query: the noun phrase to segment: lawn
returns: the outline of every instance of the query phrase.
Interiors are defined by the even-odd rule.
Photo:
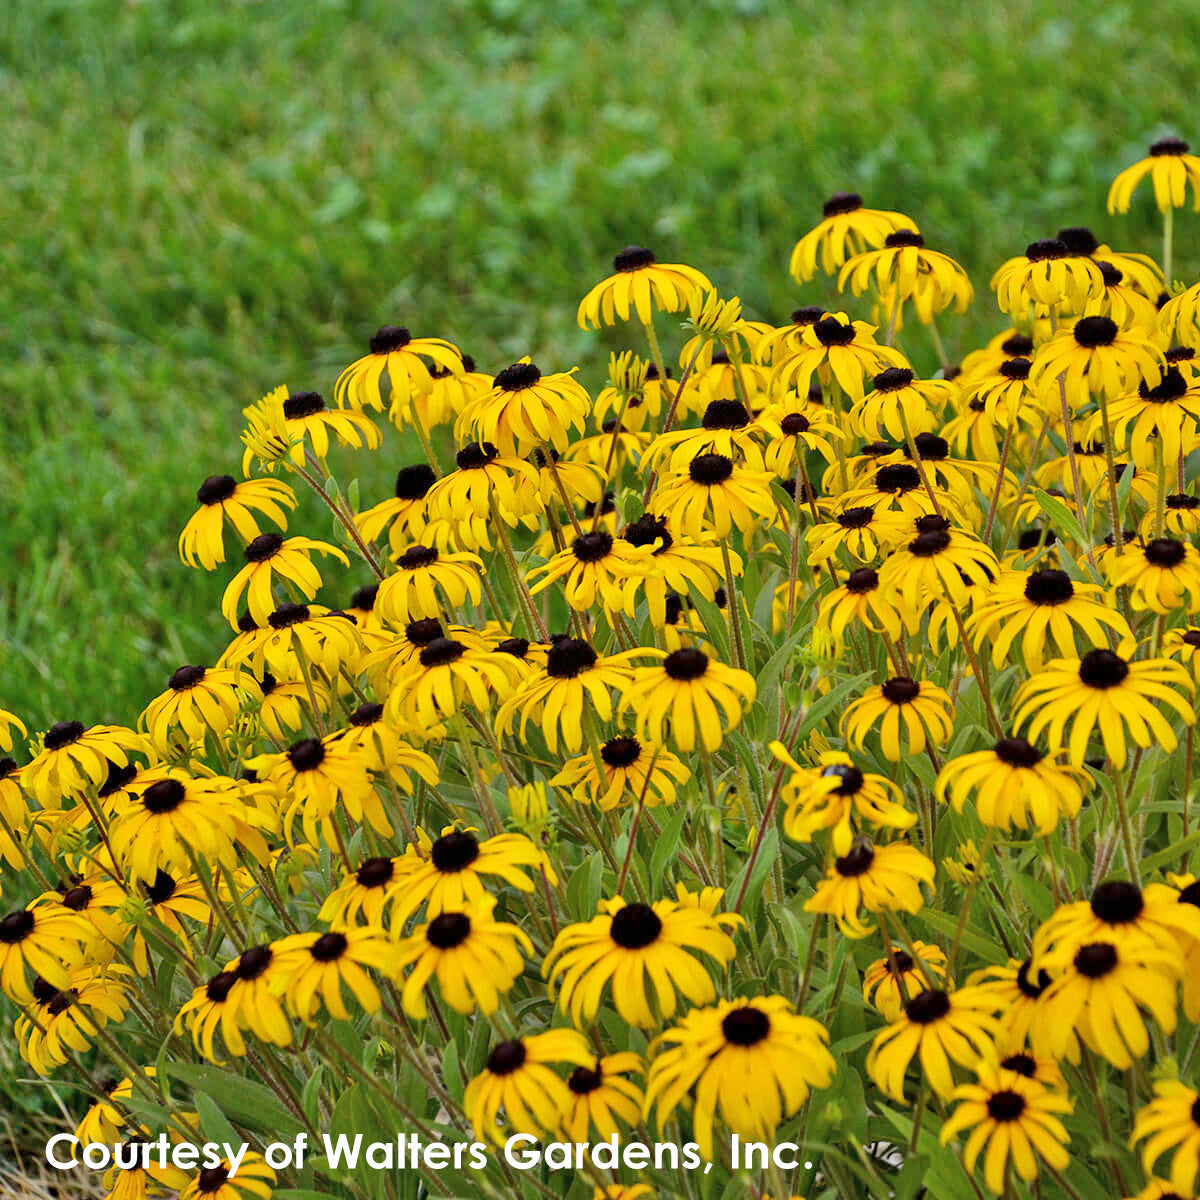
[[[986,281],[999,260],[1064,224],[1089,223],[1120,248],[1154,250],[1158,224],[1145,196],[1128,219],[1108,219],[1102,206],[1109,178],[1166,129],[1192,137],[1200,6],[1164,3],[1151,15],[1136,5],[883,3],[847,7],[769,2],[648,4],[523,0],[425,5],[345,0],[191,3],[180,0],[14,0],[0,10],[0,389],[4,411],[0,702],[41,727],[56,719],[130,722],[181,661],[211,661],[224,642],[217,605],[228,570],[205,576],[180,565],[174,545],[204,476],[237,467],[240,408],[279,382],[331,391],[334,374],[384,321],[451,338],[493,371],[528,351],[557,369],[581,363],[587,383],[599,382],[608,347],[574,327],[574,305],[624,243],[640,242],[707,270],[726,294],[741,294],[751,316],[781,320],[798,303],[832,299],[820,284],[800,294],[785,273],[788,252],[832,190],[856,188],[873,204],[912,213],[931,242],[967,265],[982,296],[971,317],[946,324],[952,351],[1001,327]],[[1192,279],[1197,266],[1196,220],[1185,212],[1178,223],[1177,275]],[[386,479],[363,479],[363,497],[381,497]],[[309,512],[297,524],[312,535],[326,527]],[[397,467],[413,456],[396,441]]]

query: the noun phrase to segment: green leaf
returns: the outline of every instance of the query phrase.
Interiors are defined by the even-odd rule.
[[[1149,874],[1171,863],[1181,861],[1184,855],[1188,854],[1192,848],[1200,844],[1200,829],[1176,841],[1169,846],[1142,859],[1140,865],[1141,871],[1145,874]]]
[[[843,681],[813,703],[808,709],[796,735],[792,740],[794,745],[799,743],[830,713],[840,711],[846,698],[859,689],[872,677],[868,674],[862,674]]]
[[[1008,956],[998,944],[976,932],[968,925],[962,930],[961,945],[989,962],[1004,961]],[[951,915],[926,907],[921,910],[919,918],[936,931],[951,939],[955,936],[958,923],[958,914]]]
[[[674,862],[681,833],[688,814],[686,809],[682,806],[664,823],[661,835],[657,839],[650,862],[649,877],[656,887],[664,880],[667,866]]]
[[[1087,540],[1084,536],[1077,519],[1066,504],[1062,501],[1037,488],[1030,488],[1031,493],[1038,505],[1050,519],[1053,526],[1067,532],[1072,539],[1081,544],[1086,544]]]
[[[567,886],[567,902],[572,916],[580,920],[590,919],[595,913],[597,903],[600,898],[603,870],[603,859],[599,852],[594,852],[582,867],[572,874]]]
[[[295,1117],[266,1086],[217,1067],[178,1063],[164,1063],[159,1066],[167,1075],[189,1086],[221,1097],[221,1108],[227,1118],[258,1132],[271,1133],[277,1137],[290,1137],[301,1131],[302,1125]]]
[[[215,1141],[223,1141],[235,1146],[243,1140],[235,1131],[214,1099],[204,1091],[196,1089],[194,1093],[194,1102],[200,1121],[201,1130],[208,1139]]]

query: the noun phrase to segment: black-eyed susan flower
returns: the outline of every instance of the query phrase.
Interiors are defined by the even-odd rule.
[[[781,796],[786,806],[783,822],[787,836],[798,842],[809,842],[818,830],[832,829],[832,849],[837,856],[851,852],[855,833],[854,822],[862,822],[873,828],[907,830],[916,824],[916,815],[905,808],[903,795],[897,786],[885,777],[863,772],[848,755],[839,751],[824,751],[813,768],[804,768],[793,759],[782,744],[776,741],[769,747],[775,758],[792,769],[792,774],[781,790]]]
[[[195,494],[201,507],[187,522],[179,537],[179,551],[182,561],[190,566],[211,570],[225,561],[224,526],[226,519],[244,542],[249,543],[262,532],[256,512],[266,517],[282,530],[287,528],[287,510],[295,509],[296,499],[291,487],[280,481],[265,479],[239,482],[227,475],[208,477]]]
[[[375,830],[389,836],[393,831],[378,794],[372,785],[365,756],[358,748],[346,745],[336,733],[321,739],[306,737],[296,742],[284,752],[260,755],[247,760],[247,765],[257,771],[260,779],[274,787],[283,804],[281,816],[285,834],[292,840],[295,821],[299,816],[305,838],[314,845],[321,844],[322,834],[331,832],[337,813],[344,812],[358,822],[365,817]]]
[[[790,258],[789,271],[797,282],[803,283],[815,275],[819,261],[821,270],[831,275],[843,265],[849,257],[867,249],[881,247],[888,235],[899,230],[916,231],[916,225],[902,213],[864,208],[861,195],[851,192],[837,192],[823,206],[823,219],[795,245]]]
[[[1045,399],[1030,385],[1031,359],[1022,356],[1002,360],[994,370],[979,375],[965,393],[968,408],[985,413],[990,421],[1008,426],[1015,419],[1028,419],[1031,412],[1040,412],[1046,409]]]
[[[836,556],[843,547],[852,559],[862,564],[873,564],[903,539],[910,526],[901,514],[870,505],[839,506],[832,514],[833,520],[812,525],[805,533],[810,565],[822,565]]]
[[[1072,1112],[1073,1105],[1065,1095],[1004,1067],[993,1058],[978,1062],[975,1081],[957,1086],[949,1098],[959,1103],[942,1128],[939,1139],[944,1146],[968,1130],[972,1131],[962,1150],[964,1166],[972,1173],[981,1153],[984,1157],[984,1176],[987,1187],[997,1195],[1007,1189],[1010,1163],[1019,1178],[1029,1183],[1037,1179],[1039,1157],[1056,1170],[1066,1169],[1071,1157],[1066,1147],[1070,1137],[1059,1116]]]
[[[931,514],[918,517],[910,529],[915,535],[905,544],[900,545],[884,562],[879,572],[879,586],[885,597],[897,595],[909,611],[920,611],[930,600],[944,598],[961,606],[965,602],[970,585],[988,583],[1000,573],[999,563],[991,549],[975,535],[954,527],[946,517]]]
[[[1158,329],[1175,345],[1180,344],[1194,350],[1200,342],[1200,283],[1196,283],[1167,301],[1159,311]]]
[[[864,1000],[871,1005],[891,1024],[901,1018],[905,1004],[909,998],[924,990],[928,985],[940,986],[945,982],[947,962],[946,955],[940,947],[917,940],[912,943],[917,959],[906,950],[893,948],[890,954],[872,963],[864,973],[862,991]]]
[[[389,382],[389,415],[393,421],[406,416],[415,395],[429,395],[434,385],[434,370],[439,368],[458,378],[464,371],[463,357],[457,347],[441,338],[413,338],[406,327],[382,326],[370,340],[368,354],[354,361],[340,372],[334,386],[335,403],[342,408],[363,409],[369,407],[382,412],[383,397],[380,385],[385,371]]]
[[[727,666],[696,648],[685,648],[669,653],[654,649],[639,650],[637,655],[659,659],[656,664],[635,669],[621,701],[620,711],[635,710],[639,737],[661,743],[671,740],[682,751],[689,752],[699,747],[711,755],[720,745],[725,734],[738,726],[745,711],[753,704],[757,691],[754,679],[748,672]]]
[[[862,485],[852,487],[840,497],[841,502],[850,510],[868,507],[887,513],[896,513],[911,520],[935,514],[931,488],[939,511],[954,510],[961,507],[952,497],[930,480],[927,485],[922,479],[920,470],[910,462],[892,461],[878,467]]]
[[[243,438],[246,447],[243,457],[243,474],[247,474],[255,458],[267,466],[287,457],[298,466],[303,466],[308,448],[319,461],[328,457],[332,437],[341,445],[354,448],[376,449],[382,444],[382,434],[376,425],[362,413],[340,409],[329,410],[322,395],[314,391],[292,392],[284,385],[263,398],[259,405],[245,410],[249,427]]]
[[[328,893],[318,913],[318,919],[335,929],[348,925],[363,925],[382,927],[388,925],[391,905],[401,895],[407,875],[421,862],[414,854],[394,857],[374,856],[364,859],[357,869],[346,875],[338,886]]]
[[[480,443],[493,443],[505,457],[521,457],[536,448],[550,447],[562,453],[567,447],[570,430],[584,431],[592,403],[585,389],[573,377],[574,371],[544,375],[527,356],[496,374],[492,387],[474,400],[464,409],[455,426],[455,435],[462,441],[473,439]]]
[[[436,763],[428,754],[410,745],[400,736],[403,726],[385,719],[384,705],[367,701],[349,714],[347,727],[337,732],[336,737],[347,749],[361,754],[368,769],[374,774],[388,777],[411,795],[414,791],[410,774],[415,774],[432,787],[438,782],[439,774]]]
[[[129,752],[148,753],[148,746],[144,736],[121,726],[107,725],[87,726],[77,720],[54,723],[42,738],[42,750],[21,770],[20,785],[33,795],[44,808],[58,809],[64,798],[103,784],[108,776],[111,763],[121,767],[129,765]]]
[[[990,1052],[997,1027],[995,997],[981,988],[965,987],[952,991],[927,987],[911,995],[904,1005],[902,1015],[875,1036],[866,1061],[866,1069],[878,1087],[888,1096],[903,1101],[905,1076],[914,1057],[918,1057],[924,1077],[935,1093],[944,1099],[953,1093],[955,1085],[951,1062],[970,1068]]]
[[[1066,326],[1035,352],[1030,377],[1031,386],[1043,393],[1062,385],[1070,408],[1077,409],[1094,399],[1119,397],[1135,391],[1143,380],[1150,387],[1157,386],[1161,379],[1163,361],[1162,352],[1141,329],[1121,330],[1111,318],[1103,316],[1085,316]]]
[[[223,1158],[216,1165],[202,1168],[180,1193],[180,1200],[266,1200],[272,1194],[277,1178],[275,1170],[267,1164],[263,1156],[254,1151],[245,1151],[236,1165],[227,1158]]]
[[[798,469],[802,468],[809,451],[819,454],[829,465],[836,459],[835,443],[840,443],[843,435],[839,427],[830,420],[827,411],[822,406],[796,400],[790,395],[783,400],[767,406],[759,415],[759,424],[771,434],[764,450],[764,466],[782,480],[794,480]]]
[[[880,586],[879,575],[873,567],[859,567],[849,573],[844,582],[823,597],[819,606],[816,621],[817,628],[827,629],[838,647],[843,644],[847,628],[852,621],[874,633],[884,632],[896,642],[901,638],[905,629],[913,633],[919,625],[920,610],[909,608],[901,597],[885,595]]]
[[[837,857],[803,908],[807,911],[827,914],[835,918],[843,931],[852,937],[867,936],[872,927],[862,921],[860,913],[901,912],[918,912],[923,906],[922,884],[933,887],[936,867],[924,854],[902,842],[873,846],[861,838],[846,855]]]
[[[426,510],[433,517],[450,524],[454,528],[456,542],[466,550],[491,549],[490,523],[497,518],[512,528],[521,520],[541,510],[542,503],[537,493],[537,470],[524,459],[502,457],[494,445],[473,443],[463,447],[456,454],[456,469],[435,483],[425,497]]]
[[[239,844],[261,859],[267,857],[267,844],[252,825],[249,812],[232,780],[219,776],[197,778],[177,767],[155,767],[143,775],[137,794],[122,793],[115,799],[109,842],[119,862],[136,880],[153,880],[160,869],[173,872],[184,872],[198,860],[234,869]]]
[[[1163,506],[1161,532],[1163,536],[1181,540],[1195,538],[1200,532],[1200,498],[1186,493],[1173,493],[1166,496]],[[1158,514],[1151,509],[1143,519],[1138,531],[1143,539],[1148,541],[1155,536]]]
[[[1149,387],[1145,381],[1138,384],[1136,391],[1112,400],[1108,409],[1116,449],[1128,452],[1136,466],[1154,470],[1159,455],[1169,468],[1200,446],[1200,379],[1184,377],[1177,367],[1168,366],[1157,384]]]
[[[594,1054],[582,1034],[572,1029],[553,1029],[539,1034],[527,1035],[500,1042],[491,1049],[484,1070],[469,1081],[463,1097],[463,1108],[479,1139],[495,1145],[502,1145],[506,1136],[500,1125],[501,1112],[511,1132],[527,1133],[537,1137],[548,1137],[558,1130],[561,1122],[572,1106],[571,1094],[563,1080],[550,1064],[587,1066],[594,1062]]]
[[[61,989],[39,977],[32,982],[33,1002],[16,1021],[14,1032],[22,1058],[39,1074],[46,1075],[78,1054],[87,1053],[99,1029],[124,1019],[131,1003],[129,985],[134,973],[119,963],[101,967],[87,966],[70,971],[69,986]]]
[[[310,558],[314,553],[334,557],[348,567],[350,562],[344,552],[331,544],[304,537],[284,538],[281,534],[273,532],[259,535],[244,548],[245,564],[230,582],[222,596],[221,611],[234,629],[238,628],[238,607],[244,593],[249,611],[255,622],[265,623],[278,604],[272,588],[275,583],[288,586],[305,599],[312,599],[322,585],[322,576]]]
[[[1155,1170],[1156,1165],[1168,1151],[1172,1152],[1170,1177],[1171,1185],[1181,1196],[1193,1190],[1200,1175],[1200,1093],[1179,1080],[1160,1080],[1153,1084],[1154,1098],[1136,1112],[1130,1144],[1136,1150],[1141,1141],[1140,1154],[1144,1169],[1149,1173]]]
[[[17,1004],[28,1007],[36,1000],[31,986],[39,978],[52,988],[65,991],[71,987],[69,969],[81,965],[86,951],[94,938],[92,927],[78,914],[60,905],[42,903],[15,910],[0,918],[0,989]]]
[[[126,898],[125,889],[108,872],[89,864],[86,873],[73,874],[59,884],[58,888],[44,892],[34,901],[34,905],[48,905],[54,908],[64,908],[80,915],[91,925],[94,933],[89,945],[88,958],[92,963],[102,963],[110,960],[125,940],[129,925],[117,915]]]
[[[156,750],[163,755],[169,754],[177,732],[181,732],[188,743],[203,739],[209,734],[218,737],[231,727],[242,706],[241,691],[255,692],[257,685],[253,678],[233,669],[187,665],[175,670],[168,682],[168,690],[152,701],[143,711],[140,720]]]
[[[643,325],[651,324],[654,311],[679,312],[695,298],[714,290],[711,281],[700,270],[681,264],[659,263],[651,250],[638,246],[628,246],[613,258],[614,273],[591,288],[579,305],[577,320],[580,328],[598,328],[615,324],[617,320],[627,321],[632,311]]]
[[[680,1106],[686,1096],[694,1095],[693,1130],[703,1158],[713,1157],[714,1123],[718,1116],[735,1133],[744,1138],[770,1141],[776,1129],[802,1106],[813,1088],[829,1087],[837,1068],[828,1048],[828,1032],[818,1021],[794,1013],[791,1002],[779,994],[723,1000],[714,1007],[693,1010],[657,1040],[658,1052],[649,1065],[644,1106],[646,1114],[655,1111],[660,1127]]]
[[[1042,1012],[1038,1002],[1053,980],[1044,969],[1034,967],[1032,958],[1021,959],[1011,958],[1006,963],[991,965],[971,974],[967,981],[969,986],[994,991],[996,998],[996,1007],[999,1014],[999,1029],[997,1044],[1006,1048],[1027,1046],[1033,1025],[1041,1020]],[[1078,1053],[1073,1050],[1069,1057],[1076,1058]]]
[[[1090,787],[1090,776],[1078,767],[1059,763],[1024,738],[1012,737],[999,740],[992,749],[968,753],[947,761],[938,778],[935,793],[939,801],[948,801],[961,813],[969,797],[974,793],[976,814],[985,825],[1007,832],[1015,827],[1040,836],[1048,836],[1062,819],[1075,818],[1081,809],[1083,791]]]
[[[1153,331],[1158,323],[1158,310],[1153,299],[1133,285],[1133,281],[1127,281],[1124,272],[1109,262],[1100,262],[1099,267],[1104,283],[1104,289],[1101,295],[1085,302],[1082,315],[1103,315],[1111,317],[1122,329],[1137,326]]]
[[[562,1120],[561,1131],[572,1142],[587,1142],[590,1129],[601,1139],[609,1139],[622,1128],[637,1126],[640,1122],[644,1097],[641,1088],[626,1076],[643,1072],[641,1055],[627,1051],[596,1057],[592,1064],[577,1066],[566,1081],[571,1097],[570,1109]]]
[[[1014,726],[1019,729],[1028,723],[1027,736],[1034,741],[1045,732],[1052,748],[1067,747],[1070,761],[1080,767],[1086,759],[1089,739],[1098,727],[1106,754],[1118,771],[1124,767],[1127,756],[1126,732],[1137,746],[1148,747],[1156,742],[1169,751],[1177,746],[1177,737],[1162,707],[1172,711],[1189,726],[1196,720],[1190,697],[1195,687],[1185,668],[1172,660],[1160,658],[1132,662],[1109,650],[1099,649],[1088,652],[1082,659],[1054,659],[1022,685],[1014,698]]]
[[[1196,681],[1200,684],[1200,632],[1200,628],[1191,627],[1187,628],[1168,630],[1163,637],[1162,652],[1166,657],[1178,660],[1188,668]]]
[[[1171,136],[1160,139],[1150,146],[1147,156],[1118,174],[1109,190],[1107,204],[1109,212],[1125,213],[1129,211],[1133,193],[1140,182],[1149,175],[1153,188],[1156,206],[1162,212],[1185,206],[1188,185],[1192,188],[1195,210],[1200,212],[1200,159],[1191,153],[1187,142],[1177,137]]]
[[[678,789],[692,777],[691,771],[679,758],[659,744],[645,742],[631,735],[622,734],[605,741],[600,748],[601,772],[592,753],[586,752],[570,759],[550,781],[552,785],[569,790],[574,803],[594,805],[605,812],[624,804],[644,803],[647,807],[675,803]]]
[[[804,327],[801,340],[803,347],[790,357],[777,358],[772,370],[770,385],[772,389],[793,388],[801,394],[807,393],[813,375],[826,367],[829,375],[855,404],[864,397],[864,381],[890,367],[907,368],[909,364],[901,352],[891,347],[879,344],[875,339],[876,326],[860,321],[852,321],[844,312],[824,316],[813,325]]]
[[[1050,975],[1053,981],[1039,1001],[1041,1017],[1033,1023],[1030,1036],[1034,1050],[1060,1059],[1071,1054],[1075,1035],[1115,1066],[1125,1070],[1149,1052],[1150,1038],[1140,1009],[1145,1009],[1167,1035],[1175,1030],[1178,982],[1182,969],[1181,957],[1144,944],[1136,950],[1108,935],[1080,945],[1068,940],[1034,960]]]
[[[1122,614],[1100,602],[1103,589],[1098,585],[1072,580],[1064,571],[1050,566],[1029,570],[1006,571],[980,597],[965,625],[977,648],[991,647],[992,662],[999,669],[1019,639],[1023,661],[1030,672],[1041,670],[1049,647],[1054,646],[1060,656],[1073,656],[1077,651],[1077,637],[1082,636],[1090,647],[1106,645],[1108,629],[1122,642],[1133,635]]]
[[[393,977],[405,973],[400,997],[404,1010],[411,1016],[422,1020],[428,1015],[425,991],[432,980],[436,980],[441,997],[449,1007],[460,1013],[494,1013],[523,970],[525,957],[534,953],[531,941],[518,926],[494,920],[495,898],[485,895],[462,908],[445,909],[398,942],[387,969]]]
[[[575,612],[589,612],[599,603],[611,611],[624,612],[629,618],[634,615],[638,582],[657,568],[652,549],[646,546],[635,546],[626,538],[615,538],[607,532],[597,530],[583,533],[573,538],[569,546],[556,554],[545,564],[526,573],[531,595],[536,595],[561,582],[568,606]]]
[[[1128,586],[1131,607],[1136,611],[1150,611],[1161,614],[1181,610],[1189,614],[1200,610],[1200,555],[1190,543],[1158,536],[1141,545],[1134,543],[1124,546],[1122,552],[1108,557],[1104,564],[1110,583],[1115,587]]]
[[[317,605],[283,604],[270,614],[264,627],[258,629],[235,649],[232,644],[223,657],[225,666],[246,662],[260,675],[265,670],[285,679],[302,678],[305,668],[302,664],[318,668],[328,680],[336,678],[341,667],[354,665],[363,652],[363,644],[355,620],[344,613]]]
[[[395,860],[396,878],[401,885],[394,897],[388,897],[392,905],[392,927],[398,928],[425,904],[428,919],[448,910],[457,911],[477,903],[488,894],[484,879],[513,887],[524,893],[533,893],[538,877],[544,875],[551,886],[557,885],[557,876],[545,852],[524,834],[500,834],[482,841],[474,829],[446,826],[435,841],[419,829],[417,845],[408,847],[403,858]]]
[[[532,473],[521,477],[517,483],[519,510],[533,514],[551,506],[561,508],[564,494],[573,501],[580,499],[593,506],[601,504],[605,509],[605,482],[619,476],[626,462],[639,460],[648,435],[636,434],[605,421],[601,435],[573,443],[568,449],[568,456],[562,456],[556,451],[534,450],[532,458]],[[533,524],[531,515],[525,523]]]
[[[709,531],[721,538],[727,537],[734,525],[746,532],[759,521],[775,522],[779,504],[771,491],[772,474],[741,466],[722,454],[705,452],[696,455],[687,465],[685,472],[665,477],[655,493],[655,509],[673,513],[673,520],[683,535],[700,542]]]
[[[1108,264],[1121,272],[1131,285],[1151,300],[1155,300],[1162,292],[1164,281],[1162,269],[1149,255],[1114,251],[1108,245],[1102,244],[1090,228],[1076,226],[1060,229],[1056,238],[1065,245],[1070,254],[1091,258],[1103,268]]]
[[[918,380],[911,367],[888,367],[872,378],[872,389],[850,410],[849,419],[852,427],[865,436],[874,439],[888,437],[903,443],[909,435],[932,431],[938,427],[940,412],[953,399],[955,392],[953,385],[943,380]]]
[[[1180,957],[1185,941],[1200,938],[1200,912],[1192,905],[1179,903],[1179,892],[1160,884],[1152,884],[1144,890],[1134,883],[1123,880],[1110,880],[1097,885],[1089,899],[1070,903],[1061,907],[1038,929],[1034,939],[1034,954],[1037,961],[1050,954],[1069,954],[1082,945],[1097,940],[1111,941],[1135,959],[1143,951],[1159,951]]]
[[[468,707],[480,713],[489,713],[496,704],[509,698],[526,677],[519,659],[502,651],[485,649],[451,637],[439,637],[420,648],[417,655],[388,675],[391,686],[386,709],[390,720],[402,720],[419,729],[430,729]]]
[[[887,235],[881,247],[859,253],[845,262],[838,275],[838,290],[843,291],[848,283],[853,294],[859,296],[872,285],[880,294],[887,293],[895,305],[914,300],[922,320],[953,305],[959,313],[965,312],[973,295],[973,289],[964,269],[949,256],[926,247],[923,236],[915,228],[895,230]]]
[[[996,292],[999,308],[1017,321],[1027,318],[1035,305],[1054,310],[1064,303],[1074,306],[1078,312],[1086,301],[1103,294],[1104,282],[1099,266],[1089,258],[1072,255],[1060,240],[1044,239],[1029,244],[1024,254],[1007,260],[993,275],[990,285]]]
[[[649,467],[657,470],[661,465],[672,474],[682,473],[696,456],[702,453],[718,454],[737,462],[742,462],[758,472],[765,468],[761,444],[771,431],[761,421],[755,420],[741,399],[717,399],[707,403],[699,427],[694,429],[676,429],[655,438],[645,452],[643,462]]]
[[[906,754],[923,754],[927,745],[936,746],[948,741],[953,731],[952,704],[945,690],[927,681],[919,681],[906,677],[896,677],[871,687],[845,710],[841,720],[842,731],[852,746],[862,751],[867,735],[878,728],[883,752],[889,762],[899,762]]]
[[[627,651],[601,657],[587,641],[577,638],[562,638],[551,645],[543,668],[520,684],[497,711],[495,722],[497,732],[506,735],[519,725],[519,736],[524,739],[531,720],[540,727],[551,752],[557,754],[560,742],[569,753],[578,753],[583,743],[583,707],[586,702],[601,720],[608,723],[613,717],[612,691],[625,692],[631,681],[630,663],[633,658],[647,654],[644,650]]]
[[[315,699],[319,712],[327,712],[331,706],[331,700],[326,689],[318,682],[312,680],[312,691],[303,680],[279,680],[268,671],[260,680],[253,680],[253,687],[248,696],[256,719],[267,734],[278,741],[290,741],[295,733],[301,729],[306,719],[307,706]]]
[[[99,1081],[97,1091],[103,1095],[87,1111],[75,1130],[75,1135],[83,1145],[92,1142],[113,1144],[125,1128],[126,1119],[118,1105],[123,1106],[134,1093],[134,1083],[130,1076],[120,1079],[109,1077]],[[155,1080],[158,1070],[153,1066],[146,1066],[140,1073],[145,1075],[147,1080]]]
[[[652,905],[625,902],[620,896],[602,901],[596,918],[563,928],[547,956],[543,969],[551,988],[558,987],[558,1005],[579,1028],[593,1024],[605,991],[609,989],[612,1003],[624,1022],[647,1029],[673,1017],[680,997],[694,1005],[709,1004],[717,997],[714,982],[704,963],[705,957],[723,966],[731,961],[737,951],[728,931],[743,923],[738,915],[715,915],[683,893],[678,900],[662,899]]]
[[[362,927],[324,933],[304,932],[287,936],[271,944],[278,988],[292,1013],[307,1024],[312,1024],[323,1005],[332,1018],[350,1020],[344,997],[347,989],[365,1012],[372,1013],[380,1008],[380,995],[368,970],[384,970],[393,948],[378,928]]]
[[[101,1181],[107,1200],[147,1200],[165,1193],[178,1192],[190,1184],[189,1172],[173,1166],[169,1160],[160,1161],[155,1152],[155,1147],[150,1138],[150,1132],[143,1126],[137,1126],[134,1131],[135,1137],[124,1140],[125,1160],[136,1165],[125,1167],[115,1164],[103,1174]]]
[[[132,909],[139,916],[151,917],[184,945],[189,944],[187,929],[182,922],[181,917],[203,924],[213,921],[215,917],[202,883],[197,876],[174,876],[160,869],[152,881],[141,881],[131,890],[127,910]],[[142,975],[147,973],[149,966],[148,942],[140,926],[136,920],[132,957],[135,970]]]
[[[415,543],[396,559],[397,570],[382,580],[376,603],[384,619],[399,624],[422,618],[438,617],[471,603],[478,605],[483,597],[479,575],[483,566],[481,559],[474,553],[442,553],[433,546]]]
[[[666,516],[651,511],[625,527],[620,536],[633,547],[652,549],[652,568],[642,575],[639,582],[648,603],[651,619],[656,626],[664,625],[668,594],[689,595],[698,594],[713,603],[721,580],[723,567],[722,552],[709,536],[702,535],[700,539],[678,536],[672,532]],[[741,575],[743,565],[739,556],[730,552],[730,566],[735,575]]]
[[[423,536],[428,523],[425,498],[438,478],[428,463],[419,463],[401,469],[397,474],[393,496],[356,515],[355,523],[361,536],[368,542],[376,540],[387,529],[391,547],[394,552],[401,553],[405,547]]]

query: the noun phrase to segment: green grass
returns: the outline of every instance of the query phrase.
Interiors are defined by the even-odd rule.
[[[958,4],[674,3],[568,0],[455,0],[443,5],[315,0],[195,5],[176,0],[26,0],[0,10],[0,379],[5,435],[1,457],[0,700],[40,726],[59,718],[131,721],[179,662],[211,660],[225,638],[216,608],[228,570],[206,577],[179,564],[174,544],[204,475],[236,467],[240,408],[280,381],[330,390],[334,373],[384,320],[452,338],[493,370],[528,351],[557,368],[580,362],[590,383],[599,380],[608,345],[574,328],[574,305],[620,246],[635,240],[704,268],[756,316],[783,319],[800,297],[785,271],[788,252],[831,191],[853,186],[877,206],[902,208],[970,270],[981,295],[974,315],[946,326],[952,347],[1001,327],[985,283],[998,261],[1063,224],[1089,222],[1121,248],[1156,249],[1157,222],[1147,203],[1118,223],[1102,211],[1108,179],[1165,128],[1192,135],[1200,7],[1166,2],[1151,16],[1133,4]],[[1196,217],[1178,221],[1177,275],[1197,269]],[[305,532],[323,533],[326,519],[307,509]],[[411,456],[394,438],[397,466]]]

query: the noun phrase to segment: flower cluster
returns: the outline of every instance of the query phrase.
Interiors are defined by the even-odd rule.
[[[952,363],[936,323],[978,301],[965,271],[904,216],[838,192],[790,258],[798,284],[825,272],[863,313],[806,304],[781,325],[750,319],[699,270],[630,245],[578,306],[582,329],[633,328],[648,352],[616,351],[594,396],[581,371],[527,356],[487,373],[450,341],[385,325],[324,396],[279,386],[245,411],[240,474],[207,477],[178,545],[184,565],[229,576],[221,604],[230,639],[200,663],[180,666],[130,727],[65,719],[32,736],[18,716],[1,713],[0,849],[11,910],[0,919],[0,978],[21,1056],[40,1075],[68,1074],[91,1094],[78,1137],[122,1141],[246,1132],[261,1150],[285,1128],[401,1131],[440,1141],[691,1139],[714,1169],[701,1183],[661,1165],[516,1178],[498,1156],[477,1176],[430,1171],[430,1194],[657,1196],[976,1195],[1192,1197],[1200,1187],[1200,1095],[1192,1083],[1200,1023],[1200,884],[1187,867],[1200,835],[1193,827],[1195,689],[1200,680],[1200,505],[1192,456],[1200,447],[1200,287],[1174,284],[1170,219],[1162,259],[1114,250],[1077,226],[1031,242],[990,280],[1005,328]],[[279,1172],[255,1152],[243,1163],[189,1172],[118,1166],[105,1179],[111,1197],[382,1194],[327,1162]],[[1109,208],[1124,212],[1143,177],[1166,215],[1200,192],[1200,160],[1168,138],[1114,182]],[[399,451],[394,493],[362,506],[330,464]],[[803,1146],[797,1165],[734,1166],[728,1136]],[[332,525],[324,540],[294,533],[299,488],[318,497]],[[685,337],[669,360],[658,334],[682,322]]]

